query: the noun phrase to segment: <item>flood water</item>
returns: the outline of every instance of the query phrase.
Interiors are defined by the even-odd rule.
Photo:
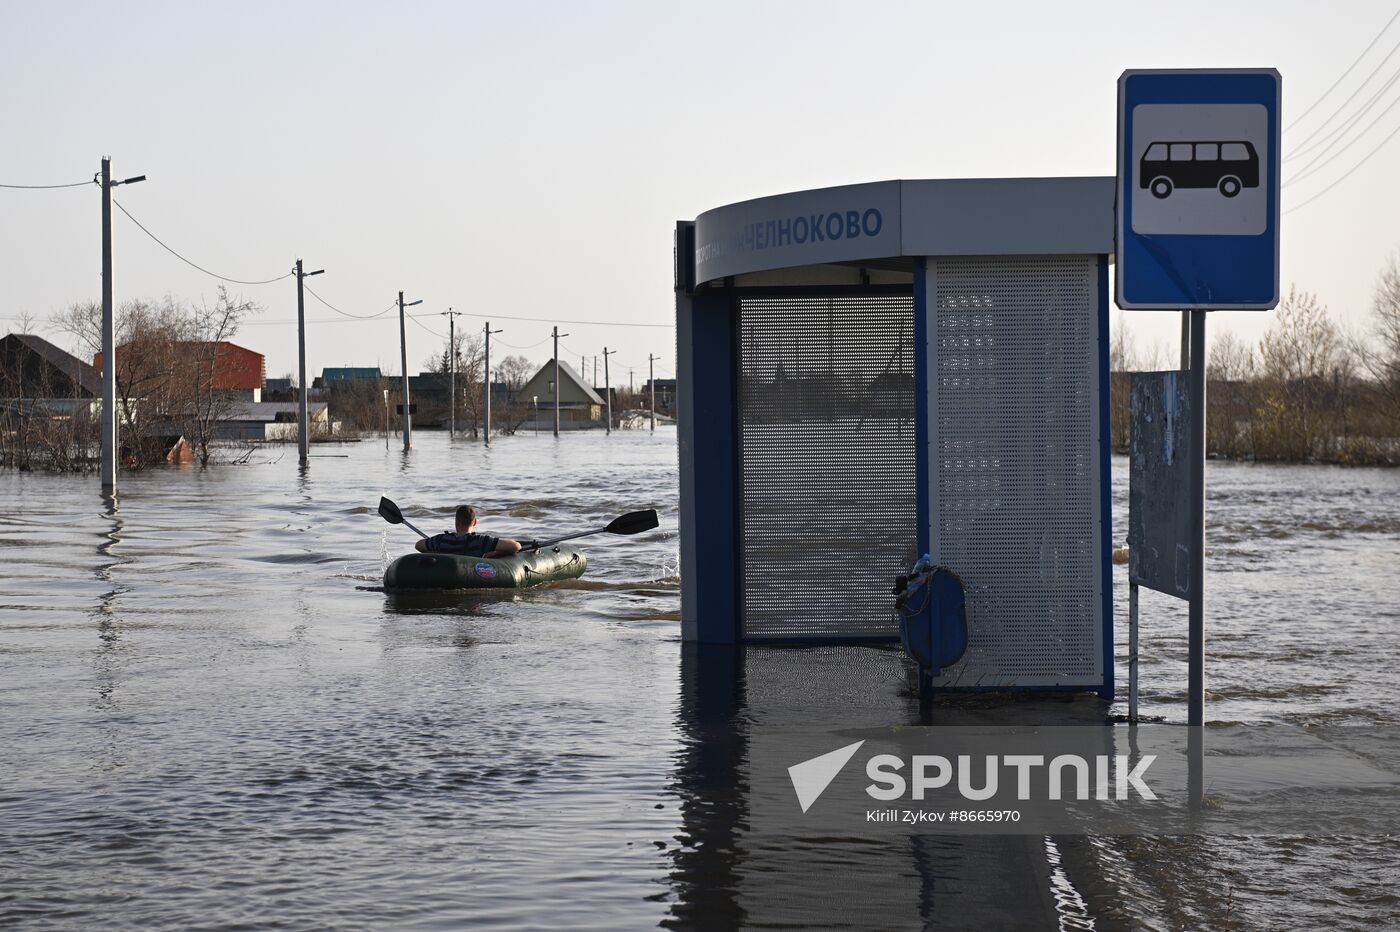
[[[970,843],[933,839],[893,852],[838,839],[796,850],[768,850],[745,837],[742,732],[753,723],[794,714],[868,724],[918,721],[903,662],[893,650],[753,651],[746,690],[717,701],[679,637],[676,431],[663,430],[502,438],[491,448],[425,431],[409,456],[378,441],[314,447],[310,470],[299,472],[294,448],[266,447],[242,465],[161,469],[123,477],[119,509],[107,511],[92,478],[2,474],[0,611],[0,925],[36,928],[512,928],[597,929],[732,927],[962,928],[1007,900],[1036,925],[989,919],[983,928],[1386,928],[1400,923],[1400,843],[1393,838],[1030,838]],[[1208,721],[1395,725],[1400,716],[1394,641],[1400,614],[1400,472],[1209,463]],[[623,512],[655,506],[662,528],[635,538],[592,537],[585,579],[521,593],[395,595],[378,588],[388,559],[412,547],[413,534],[376,516],[381,493],[428,532],[446,529],[458,501],[479,505],[484,530],[536,538],[601,525]],[[1143,713],[1180,721],[1185,715],[1185,608],[1148,592],[1143,598]],[[1125,671],[1126,575],[1115,568],[1120,679]],[[1115,540],[1126,531],[1126,461],[1115,460]],[[881,877],[860,879],[860,866],[879,863]],[[1016,722],[1015,703],[988,713]]]

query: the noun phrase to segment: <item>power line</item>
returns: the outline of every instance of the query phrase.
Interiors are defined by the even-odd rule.
[[[360,320],[371,320],[379,318],[393,310],[397,307],[397,302],[375,314],[361,315],[347,312],[331,304],[303,283],[303,288],[325,307],[345,317]]]
[[[126,208],[113,198],[112,203],[116,206],[139,228],[164,249],[190,266],[215,278],[227,282],[246,285],[259,285],[268,284],[291,277],[294,273],[290,271],[273,279],[254,281],[239,280],[217,274],[195,263],[177,252],[157,237],[135,218]]]
[[[1370,51],[1400,15],[1400,10],[1397,11],[1335,82],[1320,97],[1289,124],[1284,130],[1286,132],[1291,129],[1304,119],[1332,93]]]
[[[295,318],[268,318],[266,319],[241,321],[240,326],[261,325],[295,325],[297,322]],[[332,317],[330,318],[307,318],[305,323],[312,324],[343,324],[364,322],[364,319],[355,319],[343,317]]]
[[[1334,188],[1362,166],[1400,132],[1400,126],[1397,126],[1382,142],[1355,165],[1332,183],[1311,197],[1283,212],[1287,214],[1297,210],[1316,200]]]
[[[1371,110],[1391,87],[1400,79],[1400,68],[1363,104],[1359,110],[1328,133],[1310,145],[1289,152],[1283,161],[1286,163],[1302,157],[1321,148],[1313,158],[1313,162],[1339,142],[1355,124]]]
[[[675,328],[673,323],[658,324],[615,321],[581,320],[558,318],[546,318],[515,316],[494,313],[483,313],[461,312],[464,316],[471,316],[480,318],[484,320],[507,320],[556,323],[560,324],[659,328]]]
[[[1301,169],[1298,174],[1292,176],[1282,185],[1285,187],[1295,182],[1303,180],[1319,171],[1342,155],[1365,137],[1400,101],[1399,95],[1391,103],[1354,138],[1330,156],[1319,162],[1318,160],[1327,152],[1326,148],[1315,158]],[[1396,75],[1400,79],[1400,72]]]
[[[441,339],[446,339],[446,336],[430,328],[419,320],[416,316],[409,314],[405,314],[405,316],[412,320],[423,329],[433,335]]]
[[[83,187],[95,184],[95,179],[81,182],[66,184],[40,185],[0,184],[0,188],[13,189],[20,189],[35,190]]]
[[[523,346],[519,346],[507,343],[498,339],[495,342],[500,345],[517,350],[527,350],[535,348],[550,340],[550,337],[546,337],[533,344]]]
[[[1343,111],[1370,82],[1400,48],[1400,43],[1397,43],[1386,55],[1376,67],[1346,99],[1333,112],[1329,117],[1294,148],[1305,147]]]

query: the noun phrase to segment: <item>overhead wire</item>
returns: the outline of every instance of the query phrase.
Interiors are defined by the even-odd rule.
[[[14,189],[38,190],[83,187],[97,183],[95,179],[80,182],[64,184],[40,185],[4,184],[0,184],[0,188]]]
[[[516,316],[492,313],[458,312],[464,316],[469,316],[485,320],[505,320],[552,323],[558,324],[661,328],[674,328],[674,323],[651,323],[571,319]]]
[[[1399,125],[1371,151],[1341,176],[1320,191],[1303,201],[1282,212],[1285,214],[1289,214],[1311,203],[1329,192],[1352,174],[1389,143],[1400,131]]]
[[[1283,131],[1286,132],[1294,127],[1303,120],[1327,98],[1345,79],[1371,50],[1400,15],[1400,10],[1397,10],[1370,42],[1341,75],[1317,100],[1294,119]]]
[[[265,280],[240,280],[221,275],[199,265],[176,251],[157,237],[138,220],[119,202],[114,197],[111,202],[116,206],[139,228],[148,236],[163,248],[182,261],[194,268],[214,278],[227,282],[245,285],[259,285],[268,284],[291,277],[294,273],[290,271],[278,277]]]
[[[420,321],[417,316],[410,314],[405,314],[406,317],[414,322],[423,329],[431,334],[440,338],[441,339],[447,339],[446,335],[436,331]]]
[[[348,318],[360,320],[371,320],[379,318],[393,310],[397,307],[397,302],[382,310],[373,314],[363,315],[347,312],[331,304],[323,298],[303,282],[303,289],[312,295],[316,300],[329,309]]]
[[[1376,67],[1333,112],[1333,113],[1300,142],[1296,144],[1294,148],[1305,147],[1343,111],[1370,82],[1400,48],[1400,42],[1397,42]]]
[[[546,337],[533,344],[525,346],[520,346],[503,341],[498,339],[493,341],[498,345],[513,349],[524,351],[535,348],[549,341],[552,337]]]
[[[1359,110],[1337,127],[1310,145],[1291,151],[1283,159],[1284,163],[1298,159],[1320,148],[1319,157],[1339,141],[1341,137],[1378,103],[1380,99],[1400,78],[1400,68],[1363,104]]]
[[[1305,179],[1319,171],[1338,158],[1359,142],[1393,109],[1400,103],[1400,96],[1397,96],[1392,102],[1353,139],[1330,156],[1319,162],[1315,159],[1299,170],[1298,174],[1292,175],[1281,187],[1286,187],[1291,184]],[[1325,154],[1325,148],[1318,158]],[[1400,78],[1399,72],[1396,78]]]

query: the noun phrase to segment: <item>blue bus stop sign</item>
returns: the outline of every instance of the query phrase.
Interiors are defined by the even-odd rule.
[[[1130,70],[1119,79],[1117,203],[1116,301],[1123,309],[1271,309],[1279,301],[1279,162],[1281,76],[1275,69],[1248,70]]]

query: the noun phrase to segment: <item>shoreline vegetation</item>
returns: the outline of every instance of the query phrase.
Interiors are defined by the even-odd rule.
[[[1258,345],[1244,343],[1227,330],[1218,330],[1209,343],[1207,355],[1207,454],[1210,458],[1280,463],[1311,463],[1350,466],[1400,466],[1400,253],[1395,253],[1380,274],[1364,331],[1349,332],[1336,322],[1317,296],[1293,286],[1281,301]],[[1126,452],[1130,443],[1130,372],[1177,367],[1162,364],[1160,347],[1144,354],[1134,345],[1121,312],[1110,347],[1110,440],[1114,452]]]
[[[1400,254],[1396,252],[1378,277],[1369,316],[1362,329],[1352,333],[1340,325],[1315,295],[1292,286],[1272,316],[1269,329],[1255,346],[1245,343],[1227,330],[1216,330],[1209,344],[1207,362],[1207,456],[1216,459],[1353,466],[1400,466]],[[213,388],[214,359],[197,354],[178,357],[169,351],[178,340],[207,348],[232,337],[256,306],[221,292],[215,305],[183,307],[170,300],[124,305],[118,315],[118,344],[134,348],[119,358],[117,377],[118,413],[122,423],[123,465],[130,469],[169,460],[171,437],[184,438],[200,466],[225,459],[214,451],[227,446],[231,463],[247,462],[250,444],[216,441],[214,424],[232,402]],[[51,398],[16,366],[0,360],[0,467],[23,471],[88,472],[96,468],[99,403],[87,398]],[[1115,453],[1129,448],[1131,372],[1168,368],[1161,345],[1144,352],[1134,344],[1121,311],[1110,342],[1110,445]],[[330,398],[333,417],[346,425],[345,437],[314,436],[313,441],[376,435],[398,393],[374,391],[337,393]],[[426,361],[432,372],[447,372],[453,354],[463,385],[481,379],[480,338],[458,333],[455,344]],[[100,308],[90,303],[75,306],[54,322],[84,353],[100,349]],[[477,437],[481,419],[478,393],[465,392],[458,410],[459,431]],[[497,412],[502,433],[515,433],[530,414],[522,402]],[[533,367],[522,357],[507,357],[499,371],[509,384],[522,383]],[[622,409],[635,406],[635,393],[618,391]]]
[[[120,434],[119,465],[125,472],[174,463],[245,464],[264,446],[297,443],[296,429],[280,430],[277,439],[231,439],[220,435],[219,423],[250,399],[247,392],[224,390],[218,383],[227,344],[236,337],[244,321],[263,309],[256,303],[232,296],[221,286],[214,304],[183,304],[172,298],[129,301],[116,312],[116,410]],[[68,338],[69,348],[50,347],[69,359],[36,363],[34,352],[0,352],[0,468],[26,472],[91,473],[100,465],[101,388],[92,389],[99,374],[85,363],[101,351],[102,308],[96,301],[75,304],[53,319],[53,329]],[[312,423],[310,443],[352,442],[398,432],[398,418],[388,415],[403,400],[399,377],[356,380],[321,389],[330,415],[324,424]],[[484,420],[484,403],[479,387],[484,375],[483,337],[458,330],[424,361],[421,373],[448,382],[448,372],[455,372],[457,433],[479,440]],[[508,437],[521,431],[539,409],[520,393],[539,367],[521,355],[506,355],[493,369],[494,385],[508,389],[507,399],[493,407],[495,434]],[[448,423],[450,395],[415,400],[417,430],[430,430]],[[614,388],[619,428],[644,405],[644,392],[627,387]],[[284,380],[290,387],[278,401],[294,401],[296,388],[290,372]],[[15,333],[21,337],[35,336],[27,319]]]

